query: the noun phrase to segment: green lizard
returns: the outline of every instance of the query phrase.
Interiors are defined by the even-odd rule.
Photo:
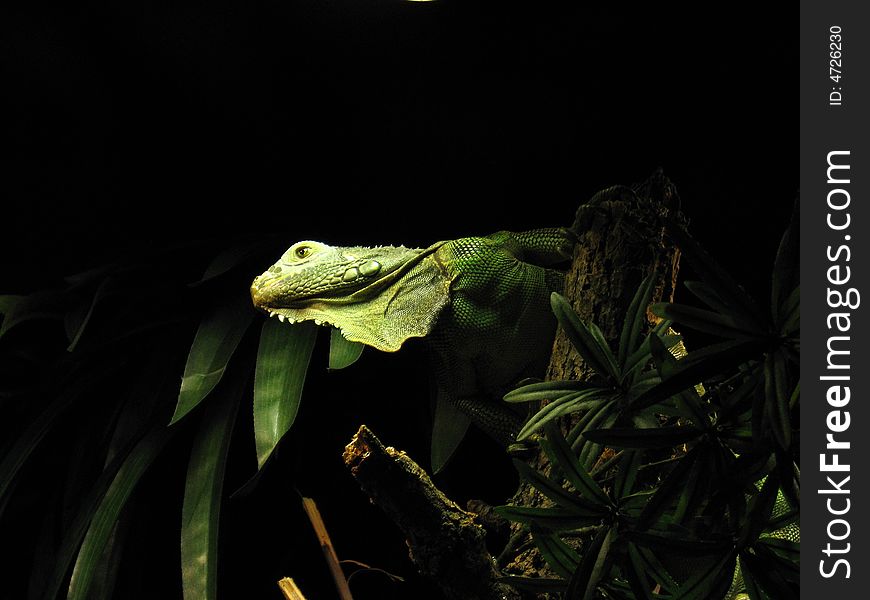
[[[562,291],[564,273],[547,267],[569,260],[575,237],[568,229],[554,228],[515,233],[503,231],[487,236],[437,242],[424,249],[388,246],[372,247],[335,247],[312,241],[297,242],[250,286],[254,304],[274,317],[291,322],[310,320],[338,328],[346,339],[389,352],[398,350],[408,338],[422,337],[431,351],[436,388],[436,406],[432,445],[432,466],[436,472],[445,465],[472,421],[505,446],[513,441],[522,424],[521,417],[500,400],[503,394],[523,377],[543,375],[557,325],[548,300],[552,291]]]
[[[556,323],[549,301],[551,292],[563,290],[564,273],[549,267],[569,259],[576,236],[569,230],[553,228],[516,233],[502,231],[488,236],[437,242],[424,249],[388,246],[372,247],[335,247],[312,241],[300,241],[289,248],[275,264],[254,280],[250,290],[255,305],[272,316],[291,323],[310,320],[339,329],[346,340],[389,352],[398,351],[409,338],[423,338],[432,352],[437,391],[432,443],[432,465],[436,472],[445,465],[472,421],[505,446],[513,442],[523,420],[500,400],[504,392],[525,377],[542,374],[550,354]],[[727,598],[739,600],[743,581],[738,568]],[[800,534],[796,526],[777,531],[774,536],[792,539]],[[776,510],[789,505],[781,497]]]

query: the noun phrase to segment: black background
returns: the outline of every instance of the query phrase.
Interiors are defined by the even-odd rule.
[[[309,0],[293,2],[149,2],[43,4],[1,9],[3,217],[1,293],[24,293],[140,245],[204,237],[224,244],[255,232],[281,233],[289,243],[306,238],[337,244],[403,244],[418,246],[463,235],[570,223],[577,205],[605,186],[642,180],[659,167],[675,182],[696,236],[752,291],[763,295],[772,258],[798,189],[798,10],[782,14],[757,3],[680,7],[662,4],[502,3]],[[401,538],[365,501],[337,463],[340,451],[362,418],[391,444],[425,452],[423,411],[404,408],[425,402],[425,374],[412,348],[407,355],[367,355],[354,372],[314,377],[298,421],[317,431],[318,447],[290,439],[281,464],[294,473],[294,485],[320,501],[342,558],[356,558],[412,577]],[[313,538],[305,529],[257,516],[287,505],[287,523],[300,522],[293,495],[274,493],[228,504],[224,540],[227,597],[272,597],[277,575],[301,578],[314,598],[332,593]],[[479,476],[482,471],[509,475],[510,467],[488,466],[497,453],[483,442],[471,444],[442,484],[458,498],[483,497],[495,503],[502,492]],[[174,514],[179,492],[154,493],[155,514]],[[170,549],[151,575],[156,582],[173,581],[174,557]],[[426,596],[426,587],[412,582],[395,597]],[[175,543],[171,527],[166,540],[147,538],[159,554]]]

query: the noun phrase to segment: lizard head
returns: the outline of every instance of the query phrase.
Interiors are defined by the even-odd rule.
[[[431,254],[434,249],[413,249],[402,246],[354,247],[336,247],[313,241],[301,241],[293,245],[270,267],[253,281],[250,291],[254,305],[271,316],[290,322],[313,320],[318,324],[330,324],[339,328],[346,338],[386,350],[397,350],[404,338],[426,334],[392,335],[392,331],[405,330],[396,323],[397,318],[405,319],[407,315],[396,316],[397,310],[403,310],[422,295],[432,295],[426,288],[432,285],[420,273],[422,260]],[[446,297],[446,292],[439,289],[437,293]]]
[[[265,272],[254,280],[251,287],[252,298],[256,306],[267,311],[273,311],[283,308],[297,308],[314,299],[339,298],[364,288],[389,271],[389,259],[381,249],[351,248],[339,248],[312,241],[302,241],[293,245]]]

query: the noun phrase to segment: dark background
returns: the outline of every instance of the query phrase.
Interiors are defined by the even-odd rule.
[[[89,2],[55,6],[39,2],[0,10],[3,225],[1,293],[26,293],[141,246],[198,238],[220,246],[257,233],[279,233],[289,243],[306,238],[337,244],[399,244],[419,246],[468,234],[569,224],[577,205],[605,186],[642,180],[659,167],[675,182],[694,233],[753,292],[764,295],[773,254],[798,190],[798,15],[765,9],[761,3],[709,7],[711,12],[653,4],[412,2],[344,0],[290,2]],[[367,354],[353,372],[312,375],[296,428],[317,433],[290,439],[259,494],[226,505],[224,580],[229,597],[277,597],[273,582],[281,574],[300,578],[314,597],[330,597],[328,576],[286,480],[319,501],[342,558],[356,558],[411,578],[395,597],[427,597],[427,586],[414,582],[402,540],[367,502],[339,465],[340,451],[362,418],[389,444],[425,454],[425,373],[414,347],[396,355]],[[480,474],[513,475],[487,441],[474,439],[440,483],[459,500],[478,496],[497,503],[511,483],[498,487]],[[177,531],[152,531],[143,516],[143,544],[156,550],[148,580],[173,589]],[[174,516],[181,491],[152,492],[153,514]],[[250,443],[250,428],[238,427],[239,446]],[[234,476],[243,483],[249,456]]]

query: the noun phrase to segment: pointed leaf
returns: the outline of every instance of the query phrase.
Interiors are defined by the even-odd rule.
[[[666,303],[655,303],[649,309],[659,317],[666,318],[697,331],[724,338],[733,339],[751,338],[763,335],[766,331],[753,328],[753,322],[738,322],[733,317],[708,310],[680,304]]]
[[[271,240],[264,240],[259,240],[242,242],[219,252],[209,264],[206,268],[200,280],[189,284],[190,287],[195,287],[218,277],[228,272],[255,256],[266,251],[271,249],[274,244]]]
[[[110,280],[107,276],[98,286],[92,297],[89,301],[84,302],[75,309],[66,313],[64,320],[67,335],[70,342],[67,351],[72,352],[76,347],[84,331],[92,316],[96,306],[105,293]]]
[[[532,540],[549,566],[558,574],[568,579],[580,563],[580,556],[553,532],[542,530],[532,524],[531,529]]]
[[[225,466],[236,415],[248,377],[237,374],[222,391],[219,400],[206,406],[189,458],[182,508],[181,531],[181,569],[183,594],[186,600],[214,600],[217,595],[218,532]]]
[[[248,298],[243,295],[215,307],[204,316],[199,326],[190,350],[184,372],[176,408],[170,424],[176,423],[200,403],[215,387],[220,381],[235,350],[248,328],[255,313]]]
[[[555,400],[575,392],[584,390],[593,387],[591,384],[577,380],[552,380],[528,384],[514,389],[504,395],[503,399],[507,402],[515,403],[548,400]]]
[[[355,363],[360,357],[365,347],[364,344],[347,340],[338,329],[333,328],[330,335],[329,366],[329,370],[338,370],[343,369]]]
[[[608,558],[609,550],[613,535],[613,529],[609,527],[602,527],[584,550],[582,561],[571,577],[565,596],[567,600],[589,600],[595,597],[596,587],[604,574],[604,568]]]
[[[611,447],[628,448],[667,448],[677,446],[695,439],[704,432],[694,427],[686,426],[667,426],[646,429],[632,427],[600,429],[585,431],[583,436],[590,441]]]
[[[542,508],[538,507],[506,506],[498,506],[493,509],[497,514],[508,520],[529,525],[533,523],[542,528],[554,531],[568,531],[586,527],[599,525],[604,515],[596,516],[585,516],[577,515],[575,510],[557,507]]]
[[[679,459],[674,467],[663,480],[659,487],[647,503],[638,519],[636,526],[638,530],[646,529],[652,526],[676,501],[682,492],[686,477],[699,457],[703,446],[699,444],[693,448],[685,455]]]
[[[574,509],[578,516],[600,516],[607,507],[593,501],[576,495],[565,489],[561,485],[522,461],[514,460],[514,465],[523,480],[532,485],[545,496],[561,507]]]
[[[577,457],[558,428],[552,425],[547,428],[547,437],[540,442],[542,447],[552,464],[557,465],[570,484],[587,500],[602,505],[603,508],[613,504],[607,495],[582,466]]]
[[[518,442],[526,439],[556,419],[567,414],[584,410],[594,410],[599,405],[606,402],[608,398],[612,395],[612,391],[605,388],[591,387],[585,390],[567,395],[544,406],[527,421],[517,436]]]
[[[700,300],[710,308],[716,312],[722,314],[729,314],[731,306],[724,301],[722,299],[710,285],[702,281],[685,281],[684,284],[687,289]]]
[[[281,439],[293,424],[300,404],[304,383],[319,327],[310,322],[306,322],[289,325],[273,319],[269,319],[263,323],[257,357],[254,390],[254,428],[258,467],[262,467]]]
[[[67,600],[84,600],[91,597],[90,588],[99,565],[103,549],[112,532],[119,515],[141,478],[169,441],[176,430],[163,427],[158,427],[140,441],[124,461],[99,505],[91,521],[81,546],[69,585]]]
[[[621,329],[618,348],[618,362],[624,373],[628,357],[638,348],[644,328],[647,324],[647,307],[650,301],[654,279],[653,275],[648,275],[641,283],[638,289],[633,297],[626,314],[626,318]]]
[[[439,395],[435,400],[435,411],[431,444],[431,460],[433,473],[440,473],[448,463],[466,434],[471,422],[468,416],[457,408],[449,399]]]
[[[788,449],[791,444],[791,420],[789,406],[791,395],[788,390],[788,376],[786,368],[785,358],[781,352],[774,352],[769,354],[764,367],[764,386],[766,401],[766,409],[771,419],[770,425],[778,444],[784,449]]]
[[[668,232],[682,252],[681,257],[687,261],[702,278],[731,309],[732,314],[751,324],[753,330],[764,330],[766,321],[765,316],[759,308],[757,304],[745,291],[698,243],[680,224],[670,223],[666,226]]]
[[[0,324],[0,339],[10,330],[18,324],[31,320],[44,319],[62,319],[64,296],[62,292],[52,290],[50,291],[36,292],[25,296],[19,295],[6,295],[0,296],[0,312],[2,312],[3,318]]]
[[[749,503],[746,520],[738,543],[740,547],[753,544],[758,538],[768,525],[777,498],[778,488],[778,481],[774,473],[766,477],[760,491],[752,497]]]
[[[693,387],[713,375],[723,373],[753,359],[758,358],[765,348],[765,343],[754,340],[730,341],[712,345],[692,352],[675,367],[669,377],[656,386],[632,400],[631,407],[635,410],[641,410],[669,397],[689,387]]]
[[[601,375],[614,381],[617,380],[617,374],[613,369],[610,361],[606,358],[602,349],[589,329],[580,319],[566,298],[554,291],[551,295],[551,307],[560,324],[574,347],[590,368],[594,370]]]

